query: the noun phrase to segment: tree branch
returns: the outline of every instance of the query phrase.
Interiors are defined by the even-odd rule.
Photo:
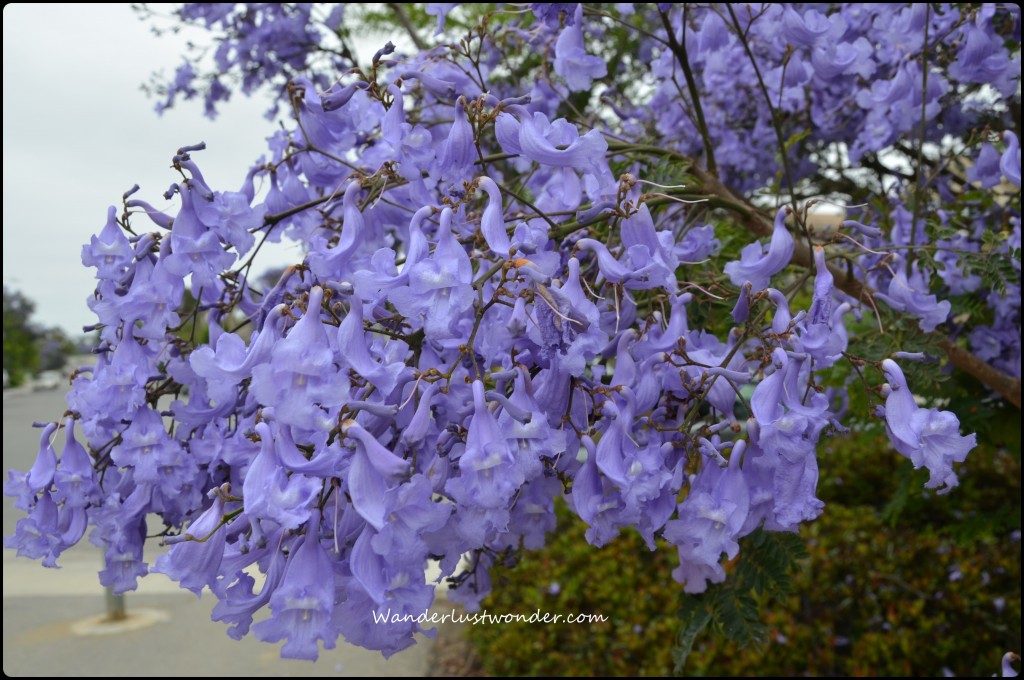
[[[424,40],[418,35],[417,31],[400,3],[386,3],[386,6],[392,10],[399,22],[407,32],[416,48],[421,51],[427,50],[428,46]]]
[[[1021,409],[1021,381],[998,370],[967,350],[956,345],[949,338],[941,338],[937,344],[946,354],[952,365],[974,377],[1018,408]],[[747,207],[742,199],[738,198],[725,186],[705,170],[694,164],[691,170],[707,192],[722,197],[729,203],[744,207],[739,210],[730,208],[740,218],[739,222],[749,231],[759,237],[768,237],[772,231],[772,221],[751,206]],[[836,286],[855,299],[864,300],[874,296],[874,291],[859,279],[830,265],[829,268],[835,278]],[[813,254],[805,242],[796,240],[791,263],[807,268],[813,266]]]
[[[691,159],[672,150],[651,146],[642,149],[656,154],[676,157],[691,164],[689,170],[701,186],[703,192],[720,199],[717,203],[737,216],[739,224],[759,238],[771,236],[773,228],[773,221],[730,189]],[[969,351],[954,344],[952,340],[935,332],[940,337],[938,344],[954,367],[969,374],[1000,395],[1017,408],[1021,409],[1021,381],[996,369]],[[855,299],[866,301],[873,298],[875,291],[850,273],[829,265],[838,288]],[[814,265],[812,249],[804,242],[796,240],[791,263],[808,269]],[[616,151],[625,150],[632,145],[609,143],[610,150]]]
[[[714,154],[714,148],[706,122],[698,88],[693,75],[688,59],[688,55],[685,45],[686,15],[686,5],[684,5],[683,28],[683,42],[677,40],[667,14],[659,9],[661,20],[667,34],[670,48],[682,68],[694,108],[694,112],[703,143],[708,169],[712,175],[718,176],[717,165]]]

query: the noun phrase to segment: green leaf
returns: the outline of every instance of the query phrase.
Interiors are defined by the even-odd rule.
[[[699,595],[684,596],[684,602],[678,614],[683,623],[678,635],[675,648],[673,650],[674,672],[681,675],[697,636],[706,629],[713,619],[713,606],[709,606],[706,597]]]

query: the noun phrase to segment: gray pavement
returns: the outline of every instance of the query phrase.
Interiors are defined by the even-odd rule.
[[[422,676],[428,673],[432,640],[421,638],[418,644],[385,660],[380,654],[339,642],[336,650],[323,650],[317,663],[279,659],[278,646],[256,641],[251,635],[239,642],[226,636],[224,626],[208,618],[215,600],[208,594],[200,600],[159,574],[142,579],[140,591],[126,595],[128,618],[127,624],[115,627],[98,622],[105,612],[104,592],[97,579],[102,553],[86,542],[62,555],[60,570],[46,569],[5,549],[3,556],[3,671],[10,676],[142,676]],[[54,420],[64,412],[63,392],[5,391],[3,402],[3,467],[25,470],[31,465],[38,449],[39,430],[29,427],[33,420]],[[5,497],[3,509],[4,536],[12,533],[20,514]],[[160,549],[154,546],[146,556],[150,564]]]

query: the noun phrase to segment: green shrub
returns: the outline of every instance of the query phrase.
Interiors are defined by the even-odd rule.
[[[763,646],[737,645],[712,632],[699,635],[685,667],[688,674],[741,675],[936,675],[947,669],[959,675],[991,675],[1006,650],[1020,650],[1020,456],[979,447],[960,470],[963,484],[949,496],[938,497],[921,491],[922,476],[898,458],[880,437],[863,437],[859,443],[847,438],[834,441],[823,454],[820,495],[827,504],[825,514],[801,532],[809,555],[794,572],[789,596],[757,596],[768,638]],[[588,548],[583,539],[584,526],[563,508],[560,525],[543,551],[524,554],[517,566],[494,569],[494,592],[483,605],[491,612],[601,613],[610,619],[601,624],[512,624],[471,626],[467,632],[486,672],[495,675],[664,675],[673,673],[673,648],[682,624],[676,613],[687,599],[670,575],[677,561],[668,545],[651,554],[635,534],[625,534],[604,549]]]

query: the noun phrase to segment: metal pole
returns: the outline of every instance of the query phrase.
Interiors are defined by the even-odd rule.
[[[105,594],[107,621],[121,621],[127,619],[124,594],[115,594],[112,586],[105,587]]]

